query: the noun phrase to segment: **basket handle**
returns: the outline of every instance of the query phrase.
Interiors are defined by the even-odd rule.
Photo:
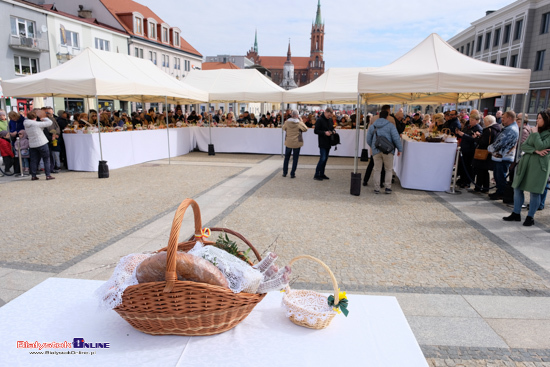
[[[238,238],[244,242],[253,252],[257,259],[261,262],[262,258],[260,254],[256,248],[252,245],[250,241],[247,240],[244,236],[239,233],[227,228],[215,227],[210,227],[211,232],[220,232],[230,234]],[[190,240],[193,240],[194,236],[191,236]],[[204,244],[205,243],[207,241],[203,241]],[[216,241],[212,241],[213,244]]]
[[[316,262],[320,264],[328,273],[330,275],[334,291],[334,305],[338,305],[339,301],[339,288],[335,277],[333,273],[330,269],[325,263],[318,259],[312,256],[308,255],[301,255],[294,258],[290,261],[289,266],[293,266],[291,265],[298,260],[304,259],[308,259]]]
[[[166,283],[164,290],[164,292],[171,292],[177,279],[176,270],[176,259],[179,235],[184,215],[188,207],[191,206],[194,214],[195,234],[195,241],[203,237],[201,232],[202,228],[200,209],[196,201],[187,197],[179,206],[176,211],[173,221],[167,251],[167,267],[165,275]]]

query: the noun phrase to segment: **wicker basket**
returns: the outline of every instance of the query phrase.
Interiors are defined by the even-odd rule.
[[[229,289],[204,283],[177,280],[176,270],[176,253],[178,249],[182,251],[189,251],[202,236],[202,228],[200,210],[197,203],[191,199],[185,199],[177,209],[173,222],[168,247],[158,251],[167,251],[167,262],[166,281],[145,283],[129,286],[122,295],[122,304],[113,309],[135,328],[145,333],[155,335],[173,335],[200,336],[218,334],[229,330],[245,319],[255,306],[264,298],[265,294],[234,293]],[[194,211],[195,234],[191,240],[178,244],[179,233],[185,211],[190,205]],[[252,250],[258,259],[261,260],[259,253],[243,236],[231,230],[212,227],[211,231],[222,231],[236,236],[245,242]],[[209,241],[201,241],[206,244],[213,244]]]
[[[287,314],[290,320],[297,325],[314,329],[323,329],[327,327],[337,313],[328,304],[328,298],[317,292],[306,290],[292,290],[287,286],[283,300],[283,304],[287,310]],[[334,291],[334,303],[336,306],[339,302],[339,290],[338,285],[333,273],[327,265],[317,258],[307,255],[302,255],[292,259],[289,264],[290,266],[296,261],[302,259],[308,259],[319,263],[327,271],[331,278]],[[308,300],[309,306],[303,306],[303,301]],[[295,311],[289,314],[290,309]]]

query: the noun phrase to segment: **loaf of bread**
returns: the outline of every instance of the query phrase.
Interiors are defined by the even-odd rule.
[[[178,251],[176,258],[176,273],[179,281],[191,281],[209,284],[229,288],[227,280],[220,270],[214,265],[208,261],[199,257]],[[155,282],[160,281],[165,281],[165,278],[167,253],[163,251],[149,257],[139,264],[136,270],[136,277],[139,283]]]

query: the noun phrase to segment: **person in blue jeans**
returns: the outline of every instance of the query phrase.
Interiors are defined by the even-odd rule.
[[[297,168],[300,150],[304,143],[302,135],[303,132],[307,131],[307,127],[301,120],[297,110],[293,110],[290,118],[286,120],[282,128],[286,132],[285,141],[286,150],[285,153],[285,157],[283,165],[283,177],[286,177],[288,172],[288,167],[291,153],[293,157],[293,162],[290,174],[292,179],[296,177],[295,173]]]
[[[504,192],[506,185],[506,178],[509,168],[515,157],[516,146],[519,136],[519,129],[517,123],[515,122],[516,116],[514,111],[508,111],[503,114],[502,121],[503,129],[492,144],[488,146],[488,150],[492,155],[491,159],[494,161],[494,169],[493,173],[497,189],[495,193],[489,195],[490,200],[496,200],[503,199]]]
[[[39,163],[41,158],[44,162],[44,166],[46,175],[46,180],[51,180],[55,178],[51,176],[50,155],[48,144],[48,140],[45,135],[43,129],[52,125],[52,121],[47,118],[44,110],[35,109],[27,114],[27,118],[24,122],[25,129],[29,139],[30,155],[30,172],[32,177],[32,181],[38,180],[37,173]]]
[[[320,151],[320,158],[315,171],[314,180],[320,181],[330,179],[325,174],[325,169],[331,147],[331,140],[330,136],[334,133],[334,129],[332,120],[333,110],[331,107],[327,107],[324,112],[320,114],[316,121],[314,133],[318,135],[318,143]]]
[[[547,185],[550,173],[550,109],[538,113],[537,125],[527,139],[520,147],[524,153],[516,169],[516,172],[512,186],[514,189],[514,209],[511,215],[502,219],[506,221],[521,221],[521,210],[524,200],[524,191],[530,192],[530,202],[528,214],[523,225],[528,226],[535,225],[534,216],[541,202],[541,196]]]

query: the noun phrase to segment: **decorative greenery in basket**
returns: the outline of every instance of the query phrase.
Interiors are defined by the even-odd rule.
[[[253,263],[249,256],[250,248],[245,251],[239,250],[236,242],[229,239],[227,233],[220,233],[216,241],[215,246],[226,251],[231,254],[252,265]]]
[[[345,290],[343,293],[339,288],[339,302],[336,306],[335,303],[335,299],[334,295],[330,295],[328,298],[328,305],[333,308],[333,310],[339,313],[342,313],[347,317],[349,313],[348,308],[347,310],[348,305],[348,301]]]

